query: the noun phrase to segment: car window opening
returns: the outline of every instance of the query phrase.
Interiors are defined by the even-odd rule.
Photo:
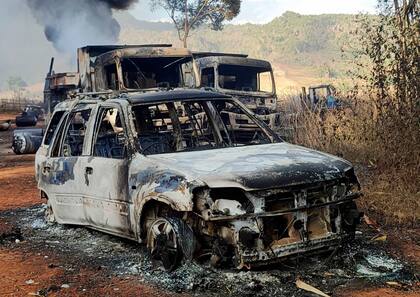
[[[233,146],[253,145],[258,144],[270,143],[271,141],[267,134],[261,129],[253,119],[244,113],[247,118],[252,124],[252,130],[248,133],[239,132],[231,126],[228,114],[225,110],[236,104],[231,101],[218,100],[212,101],[202,101],[179,101],[154,104],[149,104],[134,106],[133,109],[138,137],[142,152],[146,155],[198,150],[203,150]]]
[[[44,143],[45,145],[49,145],[60,121],[63,116],[65,112],[66,111],[57,111],[52,117],[49,124],[47,129],[45,133],[46,134],[45,136]]]
[[[87,126],[88,121],[90,117],[90,110],[84,110],[78,111],[72,113],[69,120],[66,132],[65,132],[63,141],[60,152],[60,155],[66,157],[81,156],[83,152],[83,148],[86,134]]]
[[[99,115],[99,119],[97,127],[94,136],[95,138],[93,150],[93,155],[99,157],[121,159],[125,157],[127,152],[126,147],[126,140],[119,110],[116,108],[105,108],[100,110]]]

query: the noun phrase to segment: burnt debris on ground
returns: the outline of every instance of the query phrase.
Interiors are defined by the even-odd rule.
[[[220,269],[214,269],[207,263],[187,262],[172,272],[168,272],[153,262],[144,246],[125,240],[81,227],[65,226],[56,224],[52,225],[45,222],[44,217],[45,206],[36,206],[32,207],[0,212],[0,220],[3,225],[0,246],[28,251],[60,256],[64,269],[74,271],[88,267],[95,267],[115,276],[132,276],[145,283],[152,284],[172,292],[183,292],[196,295],[218,296],[224,294],[232,296],[307,296],[305,292],[298,289],[295,284],[296,279],[300,279],[320,289],[328,294],[341,287],[363,287],[384,284],[388,281],[398,280],[400,284],[410,286],[416,279],[415,272],[407,263],[391,257],[385,250],[381,241],[371,241],[373,231],[363,226],[356,234],[356,239],[350,245],[344,244],[343,248],[331,254],[317,255],[296,258],[267,269],[258,271],[243,271]]]

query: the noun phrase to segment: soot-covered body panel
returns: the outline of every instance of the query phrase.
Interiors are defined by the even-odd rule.
[[[217,109],[221,100],[236,104],[237,100],[213,92],[193,90],[158,91],[152,95],[137,93],[102,101],[86,97],[67,105],[62,103],[64,113],[54,129],[49,129],[51,141],[46,142],[46,135],[36,157],[36,172],[38,184],[44,198],[48,199],[47,219],[60,223],[83,225],[109,233],[146,243],[152,254],[164,262],[165,267],[173,269],[179,257],[189,258],[210,256],[211,263],[216,266],[231,265],[240,268],[249,268],[276,262],[284,258],[303,253],[329,250],[353,235],[359,216],[354,200],[360,195],[358,182],[351,164],[343,159],[324,153],[280,141],[265,125],[256,122],[261,135],[251,138],[248,144],[237,142],[221,132],[205,137],[200,141],[199,136],[223,124]],[[176,142],[169,142],[166,146],[178,152],[163,153],[147,151],[139,139],[147,125],[139,125],[145,110],[160,118],[151,119],[148,123],[156,123],[156,133],[178,137]],[[187,126],[190,120],[199,117],[210,122],[205,127]],[[204,106],[203,110],[184,112],[191,106],[197,108]],[[185,130],[170,132],[176,126]],[[165,104],[170,107],[163,109],[156,108]],[[242,111],[254,119],[247,109]],[[141,106],[141,112],[131,112]],[[168,258],[166,253],[177,253]],[[183,133],[189,136],[182,138]]]

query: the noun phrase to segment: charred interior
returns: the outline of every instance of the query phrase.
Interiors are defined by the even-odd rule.
[[[242,65],[234,65],[222,64],[218,66],[218,84],[222,89],[226,89],[240,91],[273,93],[272,77],[271,68],[262,68],[250,66]],[[266,85],[263,81],[267,81]]]
[[[182,73],[180,62],[181,60],[185,62],[186,59],[182,57],[163,57],[151,59],[149,58],[132,58],[128,57],[121,60],[121,66],[124,86],[128,89],[139,89],[162,88],[173,88],[182,87],[184,79]],[[115,84],[116,77],[112,77],[116,74],[111,68],[110,72],[107,72],[107,77],[109,77],[108,84]]]
[[[163,102],[159,104],[144,104],[133,107],[133,112],[135,116],[135,123],[137,130],[137,134],[140,146],[144,154],[157,154],[186,151],[212,149],[233,146],[240,146],[252,144],[261,144],[270,142],[268,137],[260,127],[254,123],[254,130],[250,133],[246,134],[240,133],[231,126],[225,112],[226,106],[234,106],[235,102],[222,100],[206,101],[202,100],[200,101],[185,101]],[[241,111],[244,116],[248,119],[249,115]]]

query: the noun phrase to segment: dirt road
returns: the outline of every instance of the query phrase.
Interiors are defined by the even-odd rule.
[[[34,155],[16,156],[10,151],[11,132],[0,132],[0,296],[26,296],[30,295],[47,296],[188,296],[313,296],[295,287],[295,280],[299,278],[332,296],[358,296],[373,297],[420,296],[420,290],[417,277],[419,253],[418,232],[414,230],[403,240],[393,231],[389,233],[387,241],[372,241],[371,238],[377,235],[377,231],[365,225],[361,226],[353,243],[346,245],[334,255],[322,255],[296,259],[263,271],[215,270],[206,263],[187,263],[172,273],[167,273],[152,261],[144,247],[135,243],[83,228],[47,224],[43,219],[44,207],[36,189],[33,164]]]

